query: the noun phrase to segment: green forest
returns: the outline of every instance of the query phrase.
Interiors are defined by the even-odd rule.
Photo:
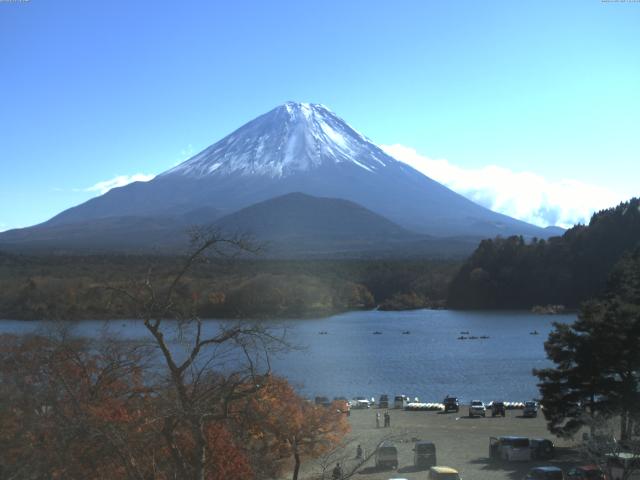
[[[573,310],[587,299],[599,296],[605,289],[607,278],[616,262],[626,253],[632,251],[640,242],[640,200],[636,198],[612,208],[593,214],[588,226],[578,225],[570,229],[561,237],[553,237],[547,240],[535,239],[528,242],[521,237],[498,238],[482,241],[474,253],[463,265],[453,279],[450,286],[447,301],[448,307],[461,309],[520,308],[530,308],[537,305],[563,305]]]
[[[295,260],[234,259],[215,259],[195,265],[183,282],[179,294],[183,301],[191,304],[195,314],[205,318],[257,318],[322,316],[349,310],[378,308],[387,309],[443,307],[449,282],[459,267],[457,262],[426,260]],[[122,298],[112,293],[117,290],[148,278],[155,286],[162,287],[183,265],[184,257],[125,255],[59,255],[37,256],[0,253],[0,318],[17,319],[76,319],[131,318],[136,315]]]

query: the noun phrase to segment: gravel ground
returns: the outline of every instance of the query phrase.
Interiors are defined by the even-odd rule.
[[[530,468],[542,465],[555,465],[564,469],[582,462],[573,445],[549,435],[542,414],[535,418],[522,418],[519,410],[507,411],[506,417],[467,418],[468,406],[461,406],[460,413],[418,412],[390,410],[391,428],[376,428],[376,412],[384,412],[375,408],[364,410],[352,410],[350,420],[352,428],[349,445],[342,451],[325,460],[327,471],[325,478],[330,479],[331,470],[337,461],[341,461],[347,473],[357,467],[356,473],[350,478],[365,480],[387,480],[393,478],[405,478],[409,480],[427,479],[429,472],[414,469],[413,464],[413,443],[416,439],[433,441],[436,446],[438,464],[459,469],[464,480],[482,480],[523,479]],[[556,459],[549,460],[493,465],[488,460],[489,436],[512,435],[550,439],[556,444]],[[365,457],[369,457],[379,442],[389,437],[398,447],[399,466],[397,471],[380,471],[375,468],[374,458],[368,458],[359,468],[355,458],[356,448],[359,443],[365,451]],[[308,470],[303,478],[314,478],[322,468],[316,462],[312,471]]]

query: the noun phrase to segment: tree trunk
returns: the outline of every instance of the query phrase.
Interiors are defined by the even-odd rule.
[[[194,421],[195,451],[195,480],[205,480],[206,460],[206,440],[204,430],[204,423],[201,418]]]
[[[628,412],[623,410],[620,415],[621,424],[620,429],[620,438],[621,442],[626,442],[628,439]]]
[[[294,458],[295,463],[294,468],[292,480],[298,480],[298,476],[300,467],[300,456],[297,447],[297,443],[295,439],[294,440],[293,444]]]

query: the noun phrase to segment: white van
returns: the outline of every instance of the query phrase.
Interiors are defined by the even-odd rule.
[[[490,441],[489,456],[492,461],[531,461],[531,450],[530,439],[525,437],[507,436],[500,437],[490,437]]]
[[[394,399],[394,408],[397,409],[403,409],[408,405],[409,401],[409,397],[408,397],[404,395],[396,395]]]

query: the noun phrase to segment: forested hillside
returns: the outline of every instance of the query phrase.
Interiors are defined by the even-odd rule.
[[[379,307],[387,309],[404,309],[443,306],[448,285],[459,264],[455,262],[426,260],[236,260],[232,262],[217,261],[196,265],[184,280],[179,293],[184,302],[189,302],[197,314],[203,317],[245,318],[252,317],[293,317],[320,316],[343,311]],[[134,314],[110,289],[124,287],[147,276],[161,289],[181,266],[184,259],[180,257],[120,255],[31,256],[0,253],[0,318],[33,319],[133,318]]]
[[[454,278],[449,288],[448,305],[453,308],[530,308],[535,305],[561,304],[571,308],[577,307],[581,301],[601,294],[605,286],[608,274],[624,253],[631,250],[640,243],[640,199],[635,198],[614,208],[601,211],[593,215],[588,226],[580,225],[573,227],[560,237],[553,237],[546,241],[537,239],[527,243],[522,237],[499,238],[483,241]]]

